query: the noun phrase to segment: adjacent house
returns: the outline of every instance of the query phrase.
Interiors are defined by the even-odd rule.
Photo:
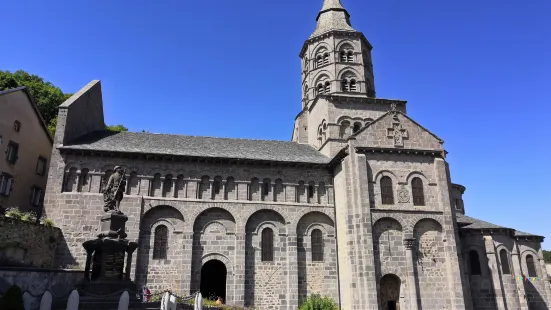
[[[0,208],[4,209],[15,206],[24,211],[33,211],[40,215],[44,191],[46,186],[48,170],[48,160],[52,150],[53,141],[48,129],[26,87],[20,87],[0,92],[0,148],[3,152],[0,152]]]

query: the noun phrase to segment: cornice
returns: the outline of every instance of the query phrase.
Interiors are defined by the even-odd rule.
[[[407,149],[403,148],[399,149],[395,148],[390,148],[368,147],[355,147],[356,152],[366,154],[384,153],[388,154],[409,155],[420,155],[434,157],[439,157],[444,159],[447,153],[445,150],[439,151],[441,150],[434,150],[412,149]]]
[[[362,32],[356,31],[331,30],[331,31],[326,32],[314,37],[307,39],[304,44],[299,54],[299,58],[304,58],[303,57],[308,45],[327,38],[331,36],[338,36],[358,38],[364,43],[366,44],[370,51],[374,48],[367,39]]]

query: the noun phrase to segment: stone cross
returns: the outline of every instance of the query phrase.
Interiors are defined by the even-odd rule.
[[[43,295],[41,299],[40,306],[39,310],[51,310],[52,300],[52,296],[50,292],[48,291],[46,291]]]
[[[408,139],[408,133],[406,129],[403,129],[401,124],[399,123],[392,123],[392,128],[388,128],[388,136],[389,138],[393,138],[395,147],[396,146],[403,146],[403,140],[404,138]]]
[[[79,306],[79,294],[77,290],[73,290],[70,295],[67,303],[67,307],[66,310],[78,310]]]
[[[129,296],[128,291],[124,291],[119,300],[118,306],[118,310],[128,310],[129,304]]]

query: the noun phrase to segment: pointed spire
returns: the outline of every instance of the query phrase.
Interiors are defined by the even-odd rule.
[[[313,37],[329,31],[333,30],[356,31],[351,27],[349,19],[350,15],[342,5],[340,0],[324,0],[322,8],[317,17],[317,26],[315,32],[309,37]]]

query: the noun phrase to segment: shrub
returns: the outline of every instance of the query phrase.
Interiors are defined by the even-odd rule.
[[[41,224],[48,227],[53,227],[55,226],[53,220],[52,220],[48,218],[44,218],[41,220]]]
[[[24,307],[22,293],[21,289],[17,286],[14,285],[9,288],[6,292],[2,298],[0,298],[0,309],[5,310],[25,310]]]
[[[5,217],[12,218],[17,220],[21,220],[23,218],[24,214],[24,213],[20,211],[17,207],[11,207],[6,210],[4,214]]]
[[[330,298],[326,296],[321,297],[320,295],[314,294],[315,295],[311,295],[300,305],[299,310],[338,310],[338,307],[335,301]]]

